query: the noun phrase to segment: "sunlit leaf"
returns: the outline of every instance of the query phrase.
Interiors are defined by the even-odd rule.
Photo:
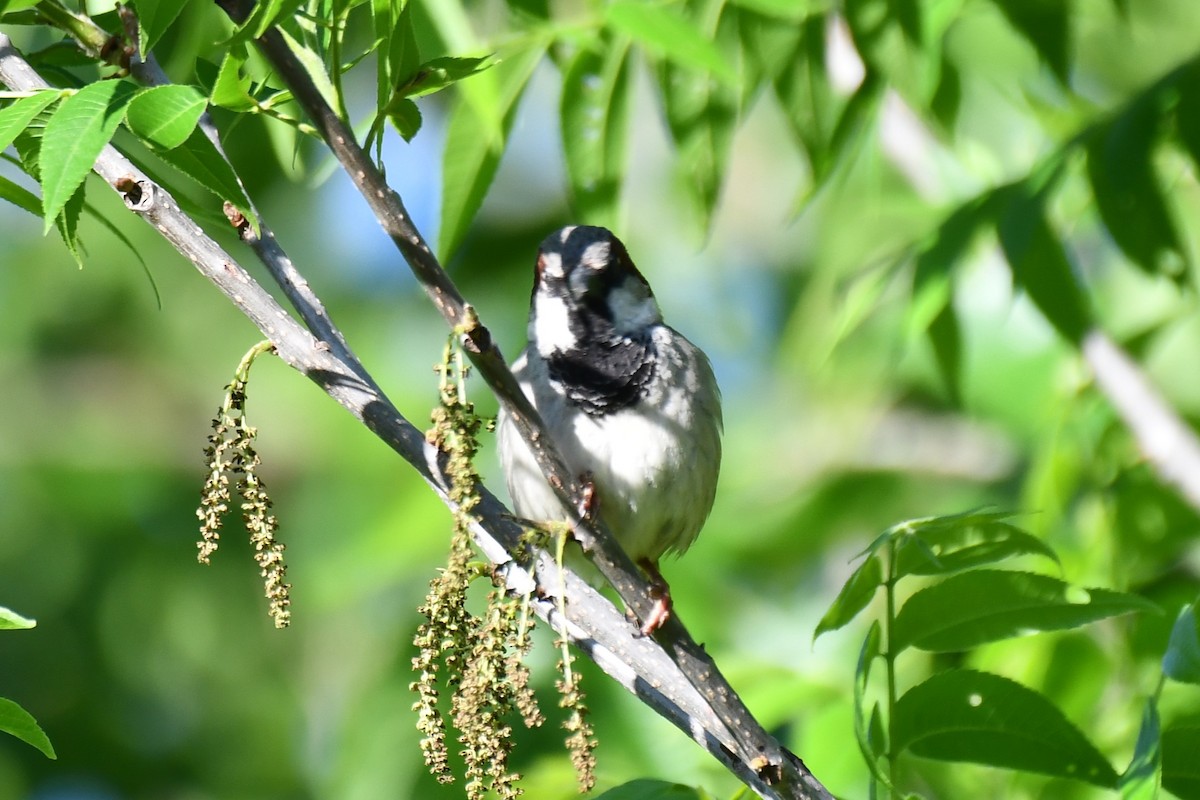
[[[285,30],[280,27],[279,32],[283,37],[289,48],[304,68],[309,78],[330,108],[339,113],[343,106],[342,100],[335,85],[330,78],[325,63],[320,54],[293,37]]]
[[[902,539],[898,545],[894,572],[897,578],[911,574],[924,575],[945,575],[1023,555],[1040,555],[1058,563],[1057,555],[1043,541],[1008,522],[1005,512],[973,512],[967,514],[933,518],[913,524],[910,530],[911,535]]]
[[[192,0],[134,0],[133,4],[141,30],[140,46],[142,54],[150,52],[161,38],[174,23],[183,9]]]
[[[25,10],[35,6],[42,0],[0,0],[0,14],[4,14],[14,12]]]
[[[256,218],[232,168],[199,129],[193,131],[184,144],[170,150],[157,151],[157,155],[167,163],[194,180],[221,200],[230,202],[248,219],[252,221]]]
[[[242,69],[247,59],[247,53],[244,45],[233,44],[227,50],[219,68],[210,99],[214,105],[236,111],[245,111],[255,107],[256,103],[250,94],[251,80],[243,74]]]
[[[439,252],[443,261],[447,260],[460,244],[494,177],[504,150],[517,104],[534,69],[544,53],[546,42],[537,39],[529,47],[503,60],[493,71],[500,90],[492,99],[494,110],[486,115],[498,114],[502,121],[501,129],[492,135],[488,123],[478,115],[477,106],[464,98],[457,103],[449,118],[445,143],[442,209],[439,237]]]
[[[36,621],[25,617],[5,607],[0,607],[0,630],[30,629],[36,626]]]
[[[844,584],[838,595],[818,624],[814,632],[814,639],[826,632],[841,628],[853,619],[870,603],[879,587],[883,584],[882,560],[876,553],[870,553]]]
[[[1193,800],[1200,797],[1200,759],[1196,758],[1200,750],[1200,726],[1181,725],[1167,727],[1162,733],[1162,786],[1178,797],[1187,800]]]
[[[1076,628],[1108,617],[1135,612],[1153,612],[1158,610],[1154,604],[1138,596],[1107,590],[1076,587],[1057,579],[1032,573],[989,570],[976,570],[954,575],[913,595],[900,610],[893,628],[891,646],[896,651],[911,647],[940,652],[962,651],[986,643],[1035,632]]]
[[[207,99],[194,87],[173,84],[152,88],[140,93],[130,102],[126,112],[126,121],[131,130],[140,138],[158,148],[169,149],[179,146],[186,141],[196,127],[207,106]]]
[[[1200,633],[1196,613],[1196,605],[1192,604],[1184,608],[1174,623],[1162,665],[1163,674],[1174,680],[1187,683],[1200,684]]]
[[[32,716],[16,703],[5,698],[0,698],[0,731],[8,733],[27,743],[40,751],[49,758],[56,759],[56,754],[48,738]]]
[[[561,102],[562,140],[573,197],[580,219],[609,227],[617,227],[617,202],[625,167],[626,124],[628,115],[628,75],[627,44],[612,43],[605,46],[602,54],[590,49],[581,50],[573,60],[564,76]]]
[[[1149,698],[1144,705],[1142,720],[1130,765],[1120,778],[1119,785],[1121,800],[1155,800],[1158,796],[1162,770],[1161,758],[1160,727],[1156,698]]]
[[[814,4],[808,0],[733,0],[734,4],[742,8],[771,17],[785,20],[798,21],[810,12]]]
[[[251,13],[231,38],[231,42],[244,43],[250,40],[259,38],[270,28],[286,18],[290,18],[303,4],[303,0],[262,0],[254,4]]]
[[[648,50],[683,68],[708,74],[733,87],[737,82],[737,73],[724,54],[705,33],[690,20],[675,11],[673,7],[645,3],[640,0],[618,0],[607,6],[605,20],[613,29],[626,34]]]
[[[41,181],[43,189],[44,225],[47,231],[93,166],[102,149],[109,141],[123,118],[126,106],[136,91],[135,86],[127,81],[101,81],[87,85],[62,101],[46,125],[41,148]]]
[[[482,57],[441,57],[422,64],[404,81],[398,87],[394,96],[405,97],[419,97],[438,91],[459,81],[483,71],[495,65],[495,60],[490,56]]]
[[[832,91],[826,68],[827,60],[825,33],[827,21],[825,15],[813,15],[799,26],[796,38],[780,40],[779,25],[770,26],[771,45],[760,50],[769,60],[762,62],[774,75],[775,92],[795,137],[804,147],[811,165],[814,184],[820,184],[831,170],[830,148],[839,108]],[[789,41],[792,47],[781,55],[776,52],[787,47]],[[759,37],[751,42],[757,46],[764,38]]]
[[[950,670],[936,674],[908,691],[897,701],[891,727],[894,749],[907,750],[919,756],[941,760],[977,763],[1073,779],[1113,788],[1118,778],[1108,761],[1061,712],[1042,695],[1006,678],[972,670]]]
[[[0,151],[6,149],[16,138],[41,112],[45,110],[64,94],[58,90],[44,90],[27,97],[17,99],[0,111]]]

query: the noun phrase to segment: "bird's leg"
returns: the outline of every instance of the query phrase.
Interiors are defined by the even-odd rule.
[[[672,602],[668,583],[661,573],[656,562],[649,559],[642,559],[638,562],[650,579],[651,597],[654,601],[654,605],[650,614],[642,623],[640,631],[642,636],[647,636],[651,635],[664,625],[672,613]]]

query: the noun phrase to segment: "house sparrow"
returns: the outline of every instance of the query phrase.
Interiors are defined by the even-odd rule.
[[[540,245],[527,332],[529,343],[512,368],[568,466],[594,495],[597,513],[630,557],[646,571],[654,588],[655,611],[642,625],[642,634],[651,634],[670,617],[670,595],[657,563],[664,554],[684,552],[695,539],[712,507],[720,464],[722,423],[719,390],[705,353],[664,322],[653,293],[620,240],[604,227],[568,226],[550,235]],[[533,521],[564,520],[567,515],[509,416],[501,411],[498,424],[499,454],[516,514]]]

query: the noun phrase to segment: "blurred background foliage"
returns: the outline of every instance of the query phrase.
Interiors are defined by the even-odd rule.
[[[454,184],[458,150],[439,155],[472,98],[468,88],[420,100],[423,125],[409,145],[387,132],[383,154],[391,181],[507,353],[522,347],[533,256],[543,235],[570,220],[613,224],[657,292],[667,318],[712,356],[726,399],[726,457],[714,515],[688,557],[665,566],[680,614],[756,711],[838,796],[865,797],[867,774],[852,741],[851,682],[862,626],[812,640],[812,631],[863,547],[899,519],[991,505],[1022,512],[1019,522],[1057,549],[1066,581],[1143,593],[1169,612],[904,662],[902,685],[949,663],[994,671],[1047,693],[1119,768],[1129,761],[1144,699],[1154,691],[1174,612],[1198,593],[1200,519],[1145,463],[1070,342],[1076,279],[1085,312],[1133,353],[1180,414],[1200,416],[1200,322],[1194,289],[1200,200],[1194,166],[1200,11],[1193,0],[742,0],[666,4],[716,44],[680,56],[675,35],[646,36],[638,2],[411,2],[422,57],[527,51],[532,40],[551,45],[511,109],[502,143],[469,177],[497,168],[489,190]],[[457,798],[462,788],[436,786],[421,764],[408,687],[417,606],[445,553],[450,515],[391,453],[303,378],[266,359],[255,368],[247,404],[289,555],[295,622],[285,633],[271,628],[247,545],[230,532],[210,568],[193,563],[203,444],[224,386],[257,332],[181,258],[96,184],[88,200],[131,238],[161,297],[132,253],[89,216],[81,222],[84,268],[20,208],[0,205],[0,589],[0,602],[39,621],[37,628],[4,636],[0,690],[36,715],[60,756],[53,762],[14,740],[0,740],[0,798]],[[444,328],[346,180],[290,126],[216,110],[228,149],[250,193],[367,365],[404,413],[421,425],[433,404]],[[643,775],[676,780],[728,797],[738,785],[692,743],[584,665],[597,733],[600,789]],[[561,131],[598,113],[563,102],[563,86],[590,88],[571,64],[629,47],[622,90],[628,104],[604,157],[563,149]],[[1108,796],[1082,784],[912,759],[904,765],[910,786],[936,797],[1075,798]],[[531,798],[573,797],[574,778],[554,724],[552,649],[540,639],[533,669],[553,724],[518,736],[515,760]],[[211,4],[190,1],[154,48],[173,80],[203,85],[231,26]],[[1017,289],[996,213],[1018,232],[1046,231]],[[343,76],[347,108],[364,133],[378,93],[369,68]],[[1195,687],[1168,686],[1160,703],[1165,723],[1200,719]],[[4,28],[27,53],[53,45],[62,36],[14,15]],[[1015,211],[975,202],[1002,186],[1036,198]],[[1069,265],[1067,283],[1028,286],[1055,264]],[[503,486],[489,445],[482,470],[494,490]],[[370,41],[366,22],[352,15],[346,37]],[[489,414],[496,404],[480,389],[474,399]],[[252,271],[254,258],[226,237]]]

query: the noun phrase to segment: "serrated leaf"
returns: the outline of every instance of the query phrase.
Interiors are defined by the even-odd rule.
[[[568,67],[564,78],[560,105],[562,140],[573,199],[580,219],[598,225],[618,227],[618,199],[625,167],[629,74],[626,43],[613,43],[603,48],[603,54],[589,49],[581,50]]]
[[[170,150],[156,151],[157,155],[165,162],[194,180],[221,200],[231,202],[252,224],[256,218],[232,168],[202,132],[198,129],[193,131],[184,144]]]
[[[17,99],[0,111],[0,151],[4,150],[15,141],[16,137],[27,128],[34,119],[63,95],[61,90],[45,90],[24,98]]]
[[[151,51],[155,45],[177,19],[180,13],[191,0],[134,0],[133,4],[137,13],[137,18],[141,28],[140,46],[143,55]]]
[[[1193,800],[1200,797],[1200,760],[1196,757],[1200,750],[1200,726],[1169,726],[1162,732],[1162,784],[1164,788],[1183,800]]]
[[[218,71],[211,94],[211,100],[214,105],[236,111],[246,111],[257,105],[250,93],[251,80],[241,72],[248,56],[245,45],[233,44],[226,52]]]
[[[1069,31],[1070,11],[1067,0],[993,0],[1015,30],[1028,40],[1039,56],[1064,86],[1069,83],[1070,63],[1070,35]]]
[[[254,5],[251,13],[230,39],[231,43],[244,43],[260,37],[270,28],[285,18],[290,18],[303,5],[303,0],[262,0]]]
[[[638,779],[603,792],[595,800],[708,800],[708,795],[693,787],[680,784],[650,779]]]
[[[0,198],[19,207],[40,218],[42,214],[41,200],[31,192],[23,187],[0,175]]]
[[[1087,300],[1072,270],[1064,249],[1045,218],[1042,197],[1022,184],[1014,187],[1002,195],[1007,201],[998,229],[1001,246],[1014,278],[1014,283],[1023,289],[1045,317],[1068,342],[1078,345],[1092,324],[1091,314]]]
[[[5,607],[0,607],[0,630],[33,629],[36,625],[36,621],[25,617]]]
[[[1156,698],[1149,698],[1144,706],[1142,720],[1130,765],[1121,776],[1118,784],[1121,800],[1156,800],[1161,780],[1162,767],[1161,760],[1160,726]]]
[[[813,636],[814,640],[824,633],[841,628],[849,622],[870,603],[879,587],[883,585],[882,559],[875,553],[871,552],[843,585],[837,597],[818,623]]]
[[[125,108],[137,89],[127,81],[101,81],[85,86],[73,95],[65,98],[47,122],[42,140],[40,158],[43,197],[44,229],[48,230],[92,168],[101,151],[108,143],[123,118]]]
[[[0,698],[0,730],[9,733],[39,750],[50,759],[56,759],[56,754],[47,736],[37,723],[35,719],[18,704],[5,698]]]
[[[443,191],[439,251],[442,261],[446,262],[460,244],[494,177],[507,142],[517,104],[534,69],[545,51],[546,42],[538,39],[525,49],[502,61],[493,71],[499,90],[489,98],[493,107],[481,117],[478,105],[483,96],[477,96],[474,102],[462,96],[451,113],[447,126],[443,166]],[[502,121],[498,130],[494,129],[487,121],[495,115]]]
[[[278,32],[282,35],[289,48],[304,68],[308,76],[331,109],[337,112],[344,107],[337,88],[330,78],[325,63],[319,54],[296,39],[283,28],[279,28]]]
[[[130,102],[126,112],[126,122],[133,133],[156,148],[171,149],[183,144],[195,129],[207,106],[207,99],[197,90],[190,86],[172,84],[152,88],[140,93]]]
[[[987,643],[1037,632],[1075,628],[1106,618],[1128,613],[1157,611],[1157,605],[1137,596],[1108,590],[1076,587],[1057,579],[1032,573],[991,570],[976,570],[951,576],[912,595],[898,613],[892,632],[891,648],[895,652],[911,647],[937,652],[957,652]]]
[[[1174,680],[1186,683],[1200,684],[1200,629],[1196,615],[1196,605],[1192,604],[1184,608],[1174,623],[1167,648],[1163,658],[1162,668],[1163,674]]]
[[[1106,759],[1062,713],[1042,695],[1006,678],[973,670],[950,670],[936,674],[908,691],[896,702],[891,728],[894,751],[908,750],[918,756],[947,761],[976,763],[1078,780],[1110,788],[1116,785],[1117,775]]]
[[[1161,114],[1159,94],[1153,93],[1141,98],[1114,120],[1095,131],[1087,146],[1087,169],[1101,218],[1117,244],[1130,260],[1148,274],[1166,274],[1178,280],[1184,273],[1184,254],[1160,181],[1153,168],[1152,156]]]
[[[83,259],[78,237],[78,225],[84,205],[86,183],[81,183],[72,196],[66,203],[55,221],[57,228],[65,246],[79,267],[83,267]]]
[[[636,0],[619,0],[606,7],[605,24],[627,35],[651,52],[665,58],[683,68],[711,75],[732,88],[738,84],[737,73],[724,54],[704,32],[688,19],[666,6],[654,5]]]
[[[1058,563],[1057,554],[1039,539],[1006,521],[1007,514],[1003,512],[972,512],[967,514],[931,518],[912,525],[908,535],[899,542],[894,570],[896,578],[908,575],[945,575],[1023,555],[1040,555]]]

